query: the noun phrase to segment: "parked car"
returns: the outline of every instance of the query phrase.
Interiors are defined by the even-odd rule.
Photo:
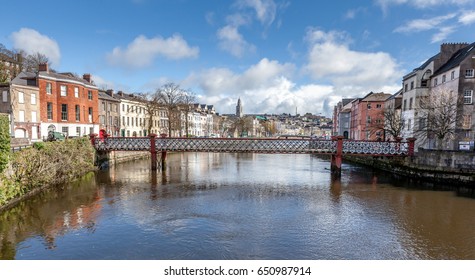
[[[63,133],[51,131],[48,134],[47,141],[64,141],[66,137],[65,136]]]

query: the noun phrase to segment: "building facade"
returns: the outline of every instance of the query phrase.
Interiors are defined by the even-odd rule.
[[[34,73],[22,72],[9,83],[0,85],[0,91],[2,95],[2,99],[0,105],[0,112],[8,114],[10,119],[10,135],[16,139],[24,139],[23,144],[28,144],[41,139],[40,128],[40,113],[39,90],[38,86],[36,84],[36,76]]]
[[[39,91],[41,126],[41,134],[42,138],[46,139],[49,131],[56,131],[61,132],[70,137],[78,137],[95,133],[99,133],[98,94],[98,88],[93,84],[90,74],[84,74],[82,78],[69,73],[56,73],[48,70],[48,64],[40,64],[37,76],[37,80]]]

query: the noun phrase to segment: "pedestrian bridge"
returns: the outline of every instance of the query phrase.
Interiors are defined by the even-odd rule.
[[[413,155],[415,138],[411,138],[406,141],[375,141],[347,140],[340,136],[334,137],[330,140],[312,139],[314,138],[302,139],[248,138],[179,138],[157,137],[154,134],[149,137],[108,137],[98,138],[97,135],[91,135],[91,142],[97,152],[101,153],[113,151],[150,151],[152,155],[152,169],[156,169],[156,156],[157,152],[161,152],[162,156],[162,168],[165,162],[166,152],[200,152],[233,153],[302,154],[327,154],[332,155],[332,168],[341,169],[341,155],[380,156],[409,156]]]

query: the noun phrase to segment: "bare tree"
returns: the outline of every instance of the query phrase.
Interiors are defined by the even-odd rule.
[[[4,83],[8,83],[10,78],[10,76],[7,71],[6,67],[4,63],[0,62],[0,84]]]
[[[182,109],[185,114],[185,137],[188,137],[189,131],[189,119],[188,121],[189,114],[192,110],[193,105],[196,101],[196,97],[195,93],[190,90],[186,90],[188,91],[183,91],[182,102]]]
[[[457,93],[451,90],[444,88],[438,88],[432,90],[429,95],[420,99],[419,123],[416,132],[416,137],[423,140],[435,138],[437,141],[437,149],[441,149],[444,142],[454,138],[456,132],[457,122],[457,113],[461,100]]]
[[[232,126],[232,128],[239,137],[243,137],[244,136],[249,135],[249,131],[251,131],[253,126],[252,121],[253,123],[253,121],[252,117],[240,117],[242,118],[237,118],[234,122]]]
[[[144,124],[147,130],[147,134],[148,132],[149,136],[152,132],[154,121],[154,116],[157,116],[161,106],[159,98],[159,95],[150,93],[142,93],[144,94],[139,94],[137,95],[141,100],[144,106],[147,122]]]
[[[382,140],[395,140],[402,136],[402,132],[406,123],[404,118],[399,110],[394,110],[390,108],[385,108],[376,119],[371,121],[371,123],[368,127],[372,134],[379,134],[383,133],[383,135],[379,135]]]
[[[25,55],[25,53],[21,52],[24,58],[23,63],[23,70],[25,71],[34,72],[38,72],[39,70],[39,65],[45,63],[49,63],[49,60],[47,56],[43,54],[38,52],[34,54]],[[55,70],[50,69],[53,71]]]
[[[183,97],[184,93],[180,86],[174,83],[168,83],[159,88],[155,93],[156,97],[161,105],[166,111],[168,116],[168,130],[169,136],[172,136],[172,132],[177,129],[181,127],[181,116],[180,112],[179,107],[183,102]]]

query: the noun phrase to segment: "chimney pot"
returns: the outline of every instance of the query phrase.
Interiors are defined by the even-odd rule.
[[[83,75],[83,79],[90,83],[91,83],[91,74],[87,74],[89,73]]]
[[[48,63],[40,63],[38,66],[38,70],[40,71],[44,71],[49,72],[48,65]]]

